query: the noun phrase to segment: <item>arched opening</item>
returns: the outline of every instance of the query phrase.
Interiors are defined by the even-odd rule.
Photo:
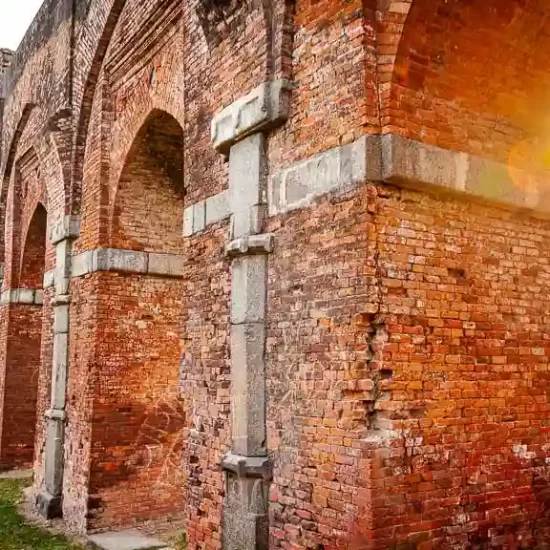
[[[542,1],[525,2],[521,0],[487,0],[480,2],[465,0],[414,0],[405,25],[396,60],[389,107],[387,112],[390,128],[414,139],[514,164],[547,164],[550,134],[550,103],[548,99],[550,62],[546,53],[550,45],[549,4]]]
[[[89,512],[94,526],[128,525],[157,519],[178,518],[183,514],[181,479],[181,457],[183,442],[184,416],[179,390],[180,338],[180,318],[182,310],[182,279],[172,271],[159,269],[154,273],[104,272],[98,274],[100,293],[97,316],[102,320],[98,327],[98,379],[93,412],[90,494],[99,507]],[[176,120],[164,112],[153,111],[138,134],[121,175],[114,205],[111,232],[111,249],[143,251],[167,264],[180,262],[182,249],[183,191],[183,132]]]
[[[112,244],[115,248],[181,254],[183,217],[183,132],[181,126],[172,116],[162,111],[156,110],[151,113],[135,139],[119,181],[114,209],[112,239]]]
[[[42,319],[42,291],[46,252],[47,213],[40,203],[36,208],[29,225],[24,241],[21,257],[21,265],[19,275],[19,288],[9,291],[9,332],[6,356],[6,368],[2,426],[2,468],[29,467],[33,460],[36,426],[38,383],[41,359]]]

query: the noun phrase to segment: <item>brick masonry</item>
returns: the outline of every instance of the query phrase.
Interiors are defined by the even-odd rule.
[[[190,549],[449,548],[545,548],[550,542],[548,363],[548,100],[547,96],[548,6],[516,0],[387,0],[266,0],[261,2],[228,0],[46,0],[17,52],[0,51],[0,255],[3,277],[0,305],[0,469],[34,465],[36,505],[45,516],[60,516],[80,532],[170,521],[186,528]]]

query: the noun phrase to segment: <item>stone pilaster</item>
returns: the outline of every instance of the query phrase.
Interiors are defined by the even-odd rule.
[[[52,382],[50,408],[45,412],[46,434],[44,465],[44,486],[36,497],[36,507],[40,514],[49,519],[62,516],[62,507],[66,405],[67,384],[69,353],[69,322],[71,265],[72,243],[79,233],[79,217],[67,216],[58,224],[52,228],[50,237],[56,248],[55,293],[52,303],[54,313]]]
[[[215,147],[224,154],[229,153],[229,212],[231,216],[231,235],[225,251],[232,258],[231,335],[231,395],[232,441],[231,452],[221,461],[226,477],[226,489],[223,513],[223,549],[228,550],[251,550],[267,548],[269,535],[268,498],[271,468],[268,456],[266,428],[265,353],[267,298],[267,257],[273,247],[273,235],[262,234],[267,208],[267,181],[268,173],[265,131],[287,119],[289,83],[280,81],[265,83],[215,116],[212,123],[212,140]],[[191,234],[195,224],[189,222],[187,234]]]

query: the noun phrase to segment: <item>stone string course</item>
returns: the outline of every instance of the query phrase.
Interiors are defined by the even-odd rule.
[[[170,524],[185,529],[190,550],[454,548],[545,548],[550,544],[549,495],[549,271],[548,168],[544,112],[549,75],[549,7],[512,0],[473,2],[322,0],[243,2],[128,0],[46,0],[16,53],[0,49],[0,269],[0,470],[34,468],[32,494],[38,511],[82,533]]]

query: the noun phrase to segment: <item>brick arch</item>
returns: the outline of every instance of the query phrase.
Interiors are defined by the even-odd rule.
[[[112,146],[117,152],[116,157],[112,159],[110,170],[110,186],[115,192],[126,161],[133,147],[140,132],[146,125],[153,113],[164,112],[170,117],[183,129],[185,124],[184,115],[184,110],[181,105],[182,98],[178,98],[177,90],[172,88],[171,84],[176,82],[175,75],[169,74],[164,80],[161,86],[151,92],[142,80],[135,88],[130,97],[129,105],[118,117],[114,125],[112,133]]]
[[[550,135],[550,104],[548,92],[550,87],[550,62],[546,54],[550,46],[550,6],[541,0],[526,2],[519,0],[488,0],[484,2],[471,2],[467,0],[413,0],[404,25],[392,75],[391,90],[385,109],[384,128],[418,140],[452,149],[457,149],[503,161],[522,162],[521,156],[528,149],[536,149],[534,157],[545,153]]]
[[[7,189],[6,208],[6,222],[4,235],[5,255],[4,262],[5,266],[5,284],[7,288],[18,286],[20,269],[23,255],[23,247],[28,230],[35,211],[39,203],[48,205],[48,192],[41,173],[41,168],[45,165],[37,153],[37,148],[32,146],[16,158],[14,165],[14,170]]]
[[[148,114],[138,131],[127,155],[118,183],[113,203],[111,223],[111,243],[113,247],[169,253],[180,253],[183,245],[182,231],[183,223],[183,129],[175,117],[162,110],[154,109]]]
[[[95,45],[87,71],[82,79],[82,93],[79,106],[74,140],[72,164],[72,177],[69,200],[73,213],[79,213],[81,208],[81,200],[82,184],[89,127],[92,114],[93,103],[104,62],[106,54],[119,19],[127,0],[111,0],[102,3],[103,10],[91,9],[92,3],[87,15],[94,23],[83,25],[83,33],[88,29],[96,30],[98,23],[101,27],[101,31],[91,39]],[[82,62],[86,62],[90,52],[81,51]]]
[[[181,275],[152,272],[145,274],[101,274],[101,293],[99,311],[109,312],[104,323],[98,327],[97,363],[102,382],[94,397],[94,411],[98,423],[92,427],[92,463],[89,490],[101,498],[102,510],[93,521],[100,526],[116,525],[168,517],[180,520],[183,512],[182,476],[181,467],[186,420],[184,403],[179,393],[180,339],[183,287]],[[153,261],[180,263],[183,244],[183,130],[176,118],[164,110],[152,109],[142,123],[127,153],[115,196],[110,248],[150,252],[149,268]],[[130,502],[127,494],[140,495]],[[112,429],[104,430],[106,420]]]
[[[10,183],[12,182],[12,178],[15,160],[23,133],[26,128],[35,105],[29,103],[24,107],[17,126],[12,138],[8,152],[7,159],[1,183],[0,198],[0,227],[4,229],[6,221],[6,217],[7,201]],[[5,234],[3,239],[0,239],[0,263],[5,263]]]

